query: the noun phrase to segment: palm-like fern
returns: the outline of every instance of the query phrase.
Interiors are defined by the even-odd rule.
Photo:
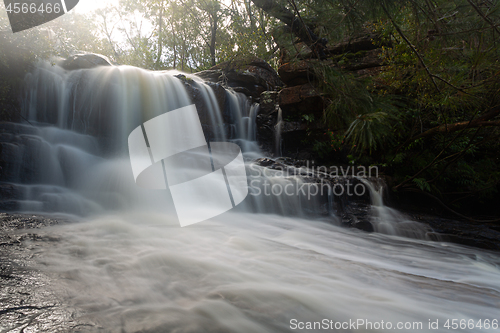
[[[395,97],[373,93],[368,88],[371,82],[367,79],[358,78],[351,74],[344,73],[332,67],[323,66],[315,70],[321,81],[322,90],[327,93],[329,103],[324,112],[325,121],[331,127],[342,129],[347,128],[346,138],[358,152],[365,150],[372,151],[382,147],[384,143],[391,139],[392,128],[398,124],[398,102]]]

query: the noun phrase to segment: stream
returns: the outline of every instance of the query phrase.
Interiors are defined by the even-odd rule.
[[[498,253],[432,240],[428,237],[429,228],[384,205],[378,184],[368,179],[360,179],[371,196],[370,212],[375,233],[340,227],[337,213],[327,196],[299,197],[282,194],[269,197],[249,194],[243,203],[234,209],[205,221],[181,228],[169,190],[140,189],[134,181],[127,149],[127,134],[143,123],[166,112],[192,104],[195,95],[205,137],[209,142],[230,140],[242,148],[249,179],[267,180],[272,184],[302,184],[301,176],[254,172],[265,167],[252,167],[253,160],[264,155],[256,141],[255,117],[259,109],[242,94],[226,90],[223,106],[209,84],[193,76],[183,81],[173,72],[150,72],[131,67],[106,67],[68,72],[57,66],[41,64],[27,79],[22,111],[31,124],[1,124],[2,155],[10,161],[2,175],[2,188],[11,198],[1,202],[2,207],[28,214],[43,214],[67,221],[27,231],[31,236],[22,238],[17,244],[25,259],[15,265],[48,278],[42,289],[60,303],[58,309],[71,309],[69,317],[85,323],[77,326],[59,326],[61,313],[55,311],[27,322],[23,309],[4,311],[16,287],[1,289],[0,332],[56,331],[89,332],[319,332],[323,331],[356,332],[499,332],[500,309],[500,259]]]

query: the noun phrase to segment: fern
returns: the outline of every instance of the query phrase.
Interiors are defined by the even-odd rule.
[[[360,115],[352,122],[346,133],[346,140],[349,140],[353,143],[357,150],[363,150],[367,149],[370,151],[375,150],[383,144],[386,138],[387,134],[391,132],[391,125],[395,119],[390,114],[380,111],[377,112]]]
[[[412,180],[422,191],[426,191],[431,192],[431,188],[428,182],[423,178],[416,178]]]
[[[371,92],[368,88],[371,83],[369,79],[362,79],[350,74],[344,73],[332,67],[317,65],[315,69],[317,75],[320,79],[322,89],[330,99],[324,114],[325,123],[330,127],[339,128],[347,128],[346,138],[358,152],[365,150],[373,151],[379,149],[387,142],[391,140],[394,132],[393,127],[399,125],[399,107],[401,103],[393,96],[387,95],[381,95]]]

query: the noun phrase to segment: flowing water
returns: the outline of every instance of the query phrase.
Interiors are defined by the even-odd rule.
[[[278,156],[282,156],[282,139],[281,135],[283,124],[282,115],[282,111],[279,107],[278,112],[277,122],[274,129],[275,135],[275,141],[274,143],[275,149],[274,153]]]
[[[368,188],[370,195],[372,205],[370,215],[370,222],[376,232],[392,235],[397,235],[420,239],[425,239],[428,232],[432,232],[431,228],[427,227],[420,223],[413,221],[402,213],[397,210],[384,205],[383,192],[386,187],[382,179],[378,179],[377,182],[372,182],[362,178],[358,179]]]
[[[10,161],[3,173],[3,188],[9,187],[12,199],[2,204],[17,210],[63,212],[80,216],[79,222],[43,229],[40,233],[58,237],[59,241],[43,246],[27,244],[36,248],[37,268],[51,274],[58,283],[61,296],[68,305],[79,309],[82,316],[95,324],[88,331],[119,332],[243,332],[336,331],[346,332],[451,331],[444,326],[447,320],[466,320],[468,325],[489,319],[490,329],[458,328],[452,331],[495,332],[493,320],[500,320],[500,259],[497,253],[422,239],[425,233],[400,213],[384,205],[378,185],[362,179],[372,196],[372,222],[378,232],[370,233],[337,227],[330,196],[309,199],[299,196],[251,196],[238,208],[202,223],[180,229],[169,192],[141,189],[134,182],[126,147],[127,137],[131,130],[157,115],[192,103],[185,84],[171,73],[155,73],[129,67],[102,68],[66,72],[56,66],[42,65],[28,78],[24,107],[25,115],[33,125],[2,124],[2,155]],[[260,155],[255,140],[255,118],[259,106],[252,105],[240,94],[227,91],[224,108],[220,109],[217,98],[208,84],[193,79],[191,83],[206,106],[200,114],[207,139],[212,142],[227,139],[240,144],[248,159]],[[273,184],[300,184],[300,178],[273,174],[248,166],[249,179],[267,179]],[[325,330],[307,326],[319,321]],[[438,322],[438,329],[429,329],[429,322]],[[311,214],[326,207],[328,214]]]

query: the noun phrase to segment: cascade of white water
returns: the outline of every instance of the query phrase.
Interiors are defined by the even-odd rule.
[[[256,141],[256,119],[259,109],[259,104],[255,103],[251,103],[249,99],[244,94],[230,90],[228,90],[227,93],[228,102],[232,118],[230,128],[232,140],[238,143],[244,152],[250,157],[260,157],[261,153]]]
[[[7,123],[2,124],[2,130],[7,133],[2,139],[2,159],[8,162],[2,173],[2,189],[7,189],[11,195],[9,200],[0,202],[0,208],[28,211],[48,211],[65,212],[83,215],[116,209],[157,206],[163,210],[167,206],[169,193],[159,195],[153,191],[144,191],[136,186],[132,177],[128,155],[127,138],[132,130],[146,121],[171,110],[193,104],[193,97],[189,95],[184,82],[169,72],[152,72],[129,66],[117,66],[69,71],[48,63],[40,63],[33,73],[27,75],[25,93],[22,105],[22,112],[29,121],[26,125]],[[207,140],[224,141],[228,139],[218,101],[212,89],[205,82],[193,82],[193,87],[198,90],[203,108],[199,119],[206,119],[209,130],[206,134]],[[239,109],[235,109],[234,123],[240,126]]]
[[[400,235],[420,239],[426,239],[428,233],[433,231],[428,227],[420,223],[413,221],[402,213],[395,209],[385,206],[383,200],[383,193],[386,186],[382,179],[376,179],[376,182],[360,177],[358,179],[369,189],[370,197],[372,205],[370,215],[370,221],[373,226],[374,231],[390,235]]]
[[[12,161],[3,178],[16,194],[13,202],[2,203],[4,207],[32,211],[54,211],[84,214],[126,209],[172,210],[168,190],[161,194],[139,188],[133,181],[127,147],[127,138],[132,130],[146,121],[164,113],[194,103],[186,87],[187,82],[197,90],[203,106],[198,112],[208,128],[206,135],[208,140],[221,141],[231,140],[240,146],[248,160],[262,156],[256,141],[256,121],[259,105],[251,102],[244,94],[225,90],[226,110],[222,110],[212,87],[197,77],[180,75],[176,72],[152,72],[128,66],[101,67],[92,69],[67,71],[47,63],[42,63],[26,79],[26,90],[23,106],[24,115],[34,125],[6,124],[14,134],[3,150],[6,159]],[[265,213],[275,213],[291,216],[329,215],[335,220],[332,191],[319,191],[300,176],[253,165],[247,165],[251,196],[237,209]],[[370,190],[373,204],[372,220],[375,230],[384,233],[424,237],[426,233],[409,228],[411,224],[396,211],[384,206],[381,195],[371,182],[362,180]],[[276,154],[281,156],[282,113],[280,109],[275,134]]]

